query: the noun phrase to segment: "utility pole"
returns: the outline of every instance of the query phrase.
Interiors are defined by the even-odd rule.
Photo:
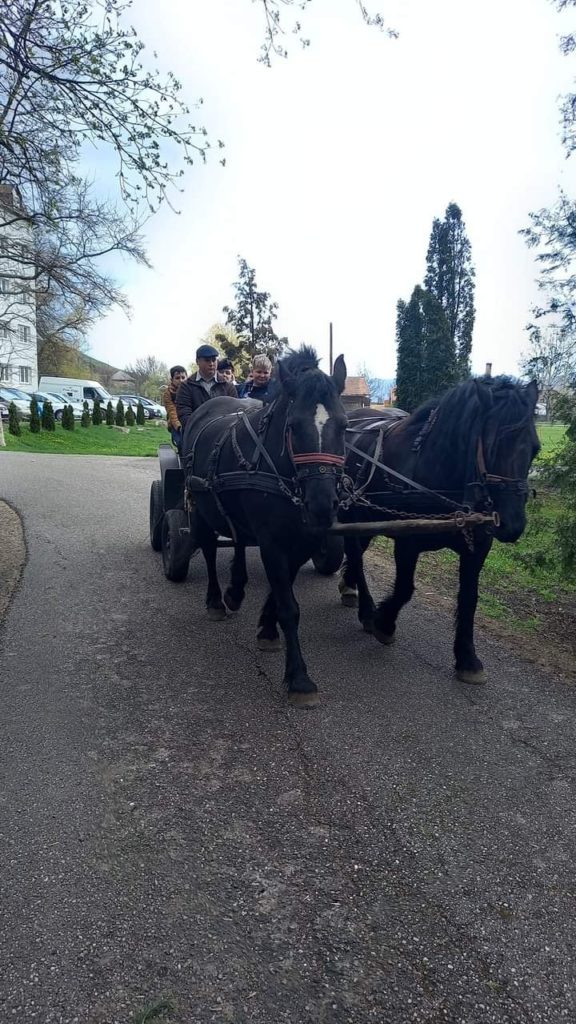
[[[492,375],[492,362],[487,362],[485,368],[485,376],[487,377],[491,377]]]
[[[333,372],[333,325],[330,321],[329,328],[329,371],[331,375]]]

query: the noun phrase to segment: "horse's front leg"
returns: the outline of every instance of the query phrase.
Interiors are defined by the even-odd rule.
[[[248,579],[246,563],[246,549],[244,544],[239,543],[234,546],[234,553],[230,569],[230,582],[224,594],[224,602],[229,611],[236,612],[240,608],[245,596],[245,587]]]
[[[414,577],[420,550],[416,544],[408,540],[395,540],[394,547],[395,568],[396,572],[393,591],[388,597],[381,601],[374,615],[373,628],[373,634],[379,642],[388,645],[394,641],[397,617],[403,606],[409,602],[414,592]]]
[[[279,624],[284,634],[286,643],[284,683],[288,691],[289,702],[301,707],[311,707],[319,703],[317,687],[310,678],[302,654],[298,637],[299,617],[299,607],[293,592],[292,584],[300,565],[295,559],[291,559],[287,552],[272,542],[264,542],[260,548],[262,560],[270,586]]]
[[[226,608],[222,600],[222,595],[217,573],[217,548],[218,536],[211,527],[203,520],[198,525],[197,542],[201,548],[205,559],[208,577],[208,584],[206,598],[206,604],[209,620],[220,621],[226,617]]]
[[[460,550],[459,573],[459,587],[456,614],[456,630],[454,646],[456,677],[465,683],[482,684],[487,680],[481,660],[477,657],[474,644],[474,622],[477,605],[479,577],[492,542],[490,537],[487,542],[477,544],[474,551]]]

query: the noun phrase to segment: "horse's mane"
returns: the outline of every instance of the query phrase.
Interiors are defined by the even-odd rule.
[[[296,375],[310,370],[319,369],[319,359],[314,348],[310,345],[302,344],[299,349],[288,349],[287,355],[283,357],[282,362],[283,369],[286,369],[289,374]]]
[[[469,475],[474,472],[478,440],[489,417],[495,428],[499,431],[506,427],[515,425],[530,417],[532,410],[531,402],[524,384],[511,376],[501,375],[494,377],[484,376],[467,380],[452,387],[440,397],[427,400],[405,421],[405,429],[414,440],[416,448],[422,448],[422,459],[427,456],[445,464],[453,466],[455,472]]]
[[[319,358],[314,348],[303,343],[298,350],[289,349],[287,354],[281,361],[282,371],[286,371],[288,377],[292,379],[297,378],[297,398],[306,404],[321,403],[337,396],[337,391],[332,377],[320,370],[319,365]]]

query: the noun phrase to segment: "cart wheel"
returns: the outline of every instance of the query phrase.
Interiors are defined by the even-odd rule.
[[[319,574],[329,576],[337,572],[341,565],[344,557],[344,541],[343,537],[335,536],[326,536],[318,549],[312,557],[313,564]]]
[[[151,486],[150,495],[150,510],[149,514],[150,532],[150,540],[153,550],[159,552],[162,548],[162,524],[164,512],[163,487],[161,480],[154,480]]]
[[[173,582],[180,582],[185,580],[188,572],[191,550],[190,535],[188,531],[189,526],[188,515],[183,510],[171,509],[164,514],[162,522],[162,555],[164,572],[166,577]]]

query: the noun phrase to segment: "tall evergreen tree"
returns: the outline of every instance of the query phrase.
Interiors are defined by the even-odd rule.
[[[397,400],[399,407],[409,412],[413,411],[425,397],[425,387],[422,374],[424,337],[422,309],[422,288],[417,284],[408,303],[400,300],[397,305],[397,325],[396,329],[397,351],[397,372],[396,376]]]
[[[463,379],[470,375],[470,361],[475,314],[474,297],[474,279],[475,273],[471,258],[471,248],[460,208],[454,203],[450,203],[446,210],[444,221],[434,218],[427,255],[427,270],[424,284],[441,305],[447,320],[452,344],[454,348],[458,379]]]
[[[460,374],[449,324],[446,316],[440,303],[430,291],[424,291],[421,298],[422,306],[423,336],[423,359],[422,376],[425,394],[422,395],[422,400],[441,393],[457,381]]]
[[[274,360],[280,356],[287,344],[287,339],[279,337],[274,331],[273,324],[277,317],[278,304],[271,301],[270,293],[258,290],[255,275],[255,269],[250,267],[245,259],[239,257],[239,279],[234,285],[236,303],[234,307],[224,306],[223,310],[226,314],[226,324],[231,325],[234,329],[242,343],[241,349],[250,359],[257,354],[265,354]],[[234,360],[234,352],[227,353],[230,357]],[[236,360],[241,352],[235,352]]]
[[[101,405],[100,401],[97,397],[94,401],[92,417],[92,421],[93,425],[98,426],[102,424],[102,420],[103,418]]]
[[[115,415],[113,406],[111,401],[108,401],[106,409],[106,417],[105,419],[106,425],[110,427],[114,425],[115,419]]]

